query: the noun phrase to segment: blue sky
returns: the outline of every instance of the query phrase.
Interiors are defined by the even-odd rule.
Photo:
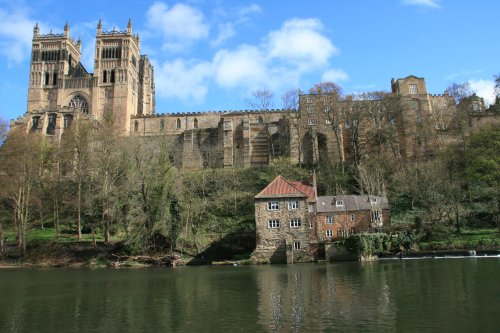
[[[11,119],[25,113],[29,73],[29,60],[33,27],[38,21],[42,33],[61,33],[67,20],[75,39],[81,38],[83,46],[82,62],[89,72],[93,72],[94,43],[97,21],[102,18],[104,30],[125,30],[128,19],[132,19],[134,32],[141,36],[141,53],[148,54],[155,67],[157,113],[220,110],[247,109],[252,91],[268,88],[275,94],[275,108],[283,107],[279,97],[288,90],[298,88],[305,91],[320,81],[334,81],[347,93],[390,89],[390,80],[412,74],[425,77],[429,93],[441,93],[453,82],[468,82],[487,101],[492,100],[493,75],[500,73],[500,49],[498,23],[500,0],[345,0],[231,1],[227,0],[209,1],[202,0],[182,1],[130,1],[88,0],[84,2],[47,0],[33,1],[0,1],[0,118]]]

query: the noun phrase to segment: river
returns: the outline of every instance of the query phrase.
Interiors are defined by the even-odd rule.
[[[496,332],[500,327],[500,258],[481,258],[402,260],[386,260],[364,263],[355,262],[256,266],[192,267],[136,269],[0,269],[0,332],[262,332],[430,332]]]

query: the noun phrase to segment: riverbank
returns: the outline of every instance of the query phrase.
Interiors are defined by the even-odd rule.
[[[151,256],[141,255],[134,256],[128,255],[124,249],[122,242],[116,242],[108,245],[103,243],[81,242],[47,242],[31,244],[27,247],[24,257],[14,244],[7,244],[5,248],[4,260],[0,260],[0,268],[24,267],[28,268],[51,267],[110,267],[114,268],[125,267],[168,266],[186,265],[186,259],[181,258],[181,256],[176,254],[167,254]]]
[[[228,265],[259,264],[249,259],[255,246],[255,237],[253,233],[227,235],[212,243],[196,254],[195,249],[185,248],[183,252],[163,253],[152,255],[134,254],[130,253],[121,240],[116,240],[108,245],[101,241],[97,241],[95,245],[90,239],[79,241],[68,238],[55,239],[48,236],[49,232],[45,230],[43,234],[38,230],[31,234],[26,253],[23,257],[13,241],[6,242],[4,259],[0,261],[0,268],[21,267],[109,267],[113,268],[132,267],[199,265]],[[463,231],[462,233],[425,242],[420,242],[413,245],[410,251],[396,251],[380,254],[381,258],[398,258],[429,257],[446,255],[451,256],[468,256],[471,250],[481,254],[497,255],[500,250],[500,234],[494,229],[477,229]]]

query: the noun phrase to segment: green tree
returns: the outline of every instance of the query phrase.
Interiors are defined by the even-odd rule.
[[[470,189],[473,205],[474,203],[476,216],[485,218],[492,221],[500,230],[500,129],[500,125],[498,121],[479,131],[471,136],[469,144],[469,148],[466,153],[466,159],[467,165],[465,171],[466,176],[470,183]]]
[[[177,181],[177,171],[170,162],[169,156],[171,143],[165,137],[161,137],[155,140],[131,139],[127,145],[127,165],[126,178],[122,185],[127,198],[126,205],[130,229],[129,236],[129,243],[138,250],[149,252],[158,252],[165,249],[165,246],[170,245],[171,250],[175,249],[175,245],[179,234],[180,224],[180,206],[176,195]]]

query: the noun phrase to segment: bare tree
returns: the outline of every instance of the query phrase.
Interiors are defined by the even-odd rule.
[[[247,100],[247,104],[252,108],[255,110],[261,110],[261,111],[273,109],[274,107],[274,95],[270,90],[264,89],[260,89],[262,90],[257,90],[252,93],[252,98]]]
[[[461,138],[462,144],[463,149],[466,150],[466,139],[470,130],[472,126],[471,116],[470,112],[471,110],[470,106],[468,102],[469,98],[473,93],[468,82],[458,84],[454,83],[449,86],[444,92],[454,98],[456,109],[453,124],[454,129],[457,130]]]
[[[333,132],[335,136],[335,142],[337,150],[337,155],[338,161],[342,166],[345,161],[343,135],[343,128],[345,121],[346,107],[348,106],[344,103],[344,99],[341,87],[331,82],[317,83],[310,91],[310,94],[315,95],[315,101],[316,113],[318,117],[317,121],[326,124]]]
[[[118,135],[115,128],[113,115],[109,113],[93,137],[92,146],[93,146],[90,172],[92,177],[90,181],[93,188],[93,195],[99,210],[103,232],[104,239],[106,243],[110,243],[110,235],[112,223],[115,221],[115,204],[119,203],[120,195],[118,191],[118,184],[123,179],[124,171],[123,141]]]
[[[93,124],[89,120],[77,119],[72,123],[70,128],[66,129],[63,135],[61,144],[62,156],[66,163],[62,167],[69,170],[64,170],[70,173],[76,184],[76,198],[75,200],[77,220],[77,235],[79,241],[81,239],[82,219],[82,212],[83,192],[85,188],[84,183],[87,182],[90,176],[89,171],[89,165],[91,158],[91,145],[93,128]]]
[[[269,111],[274,108],[274,94],[270,91],[266,89],[257,90],[252,93],[252,99],[247,100],[247,104],[254,110],[260,111],[259,118],[262,124],[265,128],[265,132],[267,137],[268,151],[268,159],[271,160],[275,158],[275,149],[274,144],[272,140],[272,136],[271,127],[273,120],[272,113]]]
[[[2,146],[7,135],[8,127],[8,123],[4,119],[0,118],[0,146]]]
[[[1,148],[1,152],[0,174],[2,186],[1,187],[2,197],[9,202],[13,215],[13,219],[16,229],[16,235],[18,248],[24,253],[26,249],[26,233],[31,211],[33,191],[34,184],[37,176],[36,167],[40,152],[38,142],[39,136],[27,134],[23,129],[19,128],[11,131],[4,144]]]
[[[285,111],[285,116],[288,123],[289,129],[289,139],[290,145],[294,140],[297,144],[297,147],[290,147],[291,153],[294,149],[298,154],[298,161],[300,166],[302,147],[302,143],[301,139],[304,134],[304,128],[302,124],[301,118],[301,114],[299,111],[299,97],[301,92],[298,88],[285,92],[281,97]]]

